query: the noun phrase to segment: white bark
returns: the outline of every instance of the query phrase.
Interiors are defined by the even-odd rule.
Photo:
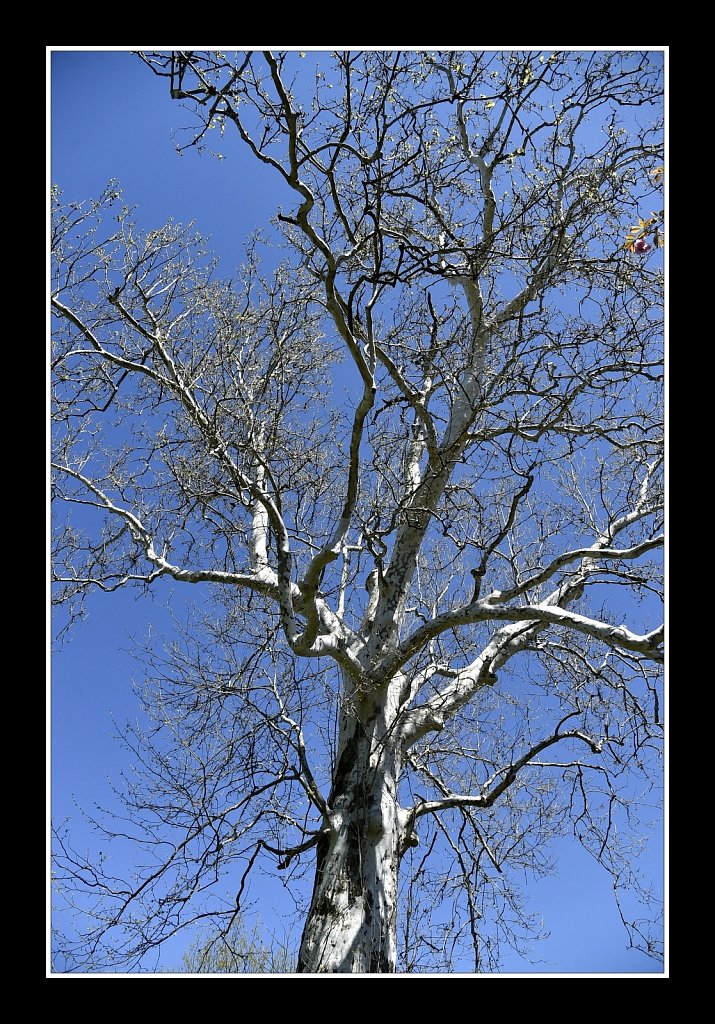
[[[390,733],[397,712],[398,684],[394,681],[362,698],[356,690],[342,715],[340,740],[328,810],[329,832],[318,843],[315,886],[301,945],[298,968],[301,973],[389,973],[394,971],[396,950],[397,892],[399,862],[404,835],[404,812],[401,818],[397,798],[401,754]]]

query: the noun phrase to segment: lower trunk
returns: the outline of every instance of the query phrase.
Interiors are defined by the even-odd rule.
[[[394,973],[396,954],[396,912],[398,861],[395,829],[390,829],[381,835],[369,835],[350,817],[346,817],[325,841],[318,853],[314,894],[302,941],[298,967],[298,972],[331,973]]]
[[[328,973],[390,973],[395,971],[397,890],[401,835],[397,796],[398,766],[394,752],[386,741],[384,707],[373,701],[372,711],[365,716],[345,718],[330,800],[332,830],[323,837],[317,851],[316,877],[311,904],[302,939],[298,967],[299,972]]]

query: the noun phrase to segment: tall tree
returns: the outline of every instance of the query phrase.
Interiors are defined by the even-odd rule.
[[[314,872],[297,967],[302,972],[387,972],[449,965],[466,939],[477,971],[498,965],[498,939],[516,942],[528,926],[515,875],[549,869],[548,842],[570,830],[613,873],[616,896],[635,881],[632,846],[645,791],[658,785],[662,629],[657,618],[662,538],[661,271],[656,247],[644,241],[662,166],[662,64],[659,54],[623,52],[342,52],[319,59],[296,53],[142,53],[141,57],[197,121],[184,145],[203,147],[233,132],[294,199],[276,213],[284,254],[279,264],[258,237],[247,244],[241,280],[221,280],[193,231],[176,224],[143,233],[114,185],[90,204],[53,202],[55,415],[53,496],[70,510],[56,516],[56,594],[74,616],[92,588],[148,587],[167,577],[206,588],[196,621],[163,652],[145,651],[155,685],[144,694],[152,728],[124,735],[143,774],[125,793],[133,833],[151,854],[138,878],[122,883],[58,835],[58,879],[65,898],[84,908],[87,928],[61,951],[75,965],[133,963],[183,926],[213,914],[228,935],[256,864],[272,859],[290,883]],[[622,911],[632,941],[657,956],[657,933]],[[240,880],[234,905],[226,905],[219,886],[233,872]],[[103,819],[105,835],[127,834],[127,825]]]

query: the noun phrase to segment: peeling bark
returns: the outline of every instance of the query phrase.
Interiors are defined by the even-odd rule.
[[[396,796],[400,766],[395,742],[390,735],[396,708],[394,681],[343,713],[340,745],[330,798],[331,831],[318,845],[314,891],[300,949],[298,971],[304,973],[391,973],[395,971],[396,943],[397,887],[401,839],[401,817]]]

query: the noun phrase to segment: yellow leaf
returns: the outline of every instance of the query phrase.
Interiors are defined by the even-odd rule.
[[[624,246],[632,251],[633,246],[638,239],[644,235],[647,225],[642,222],[637,225],[631,227],[626,236]]]
[[[664,178],[665,170],[664,166],[661,165],[652,170],[650,173],[651,176],[655,185],[659,185]]]
[[[490,101],[485,104],[486,109],[488,110],[494,108],[496,104],[494,101]]]

